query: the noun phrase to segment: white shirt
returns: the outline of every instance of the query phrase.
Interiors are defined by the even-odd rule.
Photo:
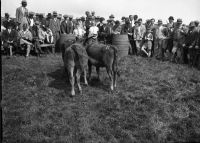
[[[34,24],[34,19],[30,19],[30,26],[32,27]]]
[[[96,35],[98,35],[99,28],[96,26],[92,26],[91,28],[90,26],[89,33],[89,37]]]
[[[73,34],[77,37],[82,38],[84,36],[85,32],[85,30],[83,28],[79,27],[75,29],[74,28]]]

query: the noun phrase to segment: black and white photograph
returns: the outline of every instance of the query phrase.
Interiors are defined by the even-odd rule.
[[[200,20],[200,0],[1,0],[1,96],[1,143],[8,143],[200,143],[200,138]]]

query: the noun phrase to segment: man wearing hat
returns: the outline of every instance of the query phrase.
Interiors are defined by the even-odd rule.
[[[52,17],[51,13],[48,13],[46,19],[46,21],[45,26],[48,27],[49,27],[50,23],[50,21]]]
[[[16,19],[19,24],[20,22],[20,29],[22,30],[23,23],[24,25],[25,23],[28,24],[28,9],[26,8],[27,4],[27,1],[26,0],[22,0],[22,4],[21,2],[22,6],[17,8],[16,11]]]
[[[34,12],[29,12],[29,22],[30,30],[33,26],[34,24],[35,19],[34,21],[33,15],[34,17]]]
[[[141,49],[141,51],[143,51],[144,52],[146,56],[150,57],[152,53],[151,54],[152,50],[152,46],[153,38],[152,32],[150,27],[147,27],[146,32],[144,35],[144,43]]]
[[[57,18],[57,12],[55,11],[53,11],[53,19],[50,20],[49,28],[50,28],[53,34],[54,39],[54,43],[55,45],[57,41],[60,37],[60,22]]]
[[[112,44],[112,40],[113,30],[114,25],[111,19],[109,19],[108,18],[107,23],[105,30],[106,36],[105,34],[106,38],[106,44]]]
[[[142,40],[144,35],[146,31],[146,29],[145,27],[142,23],[142,19],[140,17],[138,20],[138,26],[135,26],[134,29],[133,37],[135,42],[135,44],[137,51],[136,55],[138,55],[140,53],[141,49]]]
[[[64,15],[64,17],[63,15],[64,19],[61,23],[61,33],[63,34],[67,34],[67,25],[69,17],[68,15]]]
[[[3,26],[7,29],[8,28],[8,24],[9,26],[11,22],[10,15],[7,13],[5,13],[5,17],[2,21]]]
[[[104,17],[101,17],[100,19],[100,23],[96,26],[99,28],[98,39],[99,41],[105,44],[106,40],[105,42],[105,34],[106,22]]]
[[[169,52],[170,54],[172,52],[173,42],[172,33],[173,35],[174,25],[174,20],[173,16],[171,16],[168,18],[169,22],[167,23],[167,27],[169,34],[169,38],[167,44],[167,49]]]
[[[90,15],[90,12],[88,11],[85,12],[86,16],[86,21]]]
[[[183,47],[183,54],[184,62],[187,62],[187,59],[185,58],[188,58],[188,62],[190,66],[195,66],[196,64],[196,60],[195,58],[199,55],[195,55],[199,52],[195,49],[198,49],[199,48],[198,43],[198,39],[199,41],[198,37],[199,35],[197,34],[199,34],[197,30],[196,31],[196,27],[195,22],[192,21],[189,25],[189,30],[187,35],[185,39],[185,41],[183,45],[184,49]]]
[[[113,21],[114,21],[114,17],[115,18],[113,14],[112,13],[109,17],[110,20]]]
[[[13,28],[13,26],[10,22],[7,26],[7,29],[3,31],[2,35],[3,47],[10,56],[14,55],[13,54],[13,49],[16,48],[17,48],[17,37],[18,35],[17,30],[16,32]]]
[[[90,27],[91,27],[92,16],[91,15],[87,15],[89,16],[87,17],[85,22],[86,32],[86,36],[88,36]]]
[[[175,62],[180,62],[180,61],[182,58],[181,52],[182,48],[182,45],[185,39],[186,32],[182,26],[182,19],[178,18],[176,23],[174,29],[172,36],[173,40],[173,44],[172,53],[171,61],[173,62],[177,61]]]
[[[168,31],[166,27],[163,26],[163,23],[161,19],[159,19],[158,22],[158,24],[155,30],[155,37],[156,43],[154,51],[155,49],[155,57],[160,60],[164,60],[165,56],[164,58],[165,55],[164,54],[166,50],[167,46]]]
[[[97,18],[96,17],[95,15],[95,11],[92,11],[91,14],[93,19]]]
[[[69,15],[69,19],[67,23],[67,34],[73,34],[74,26],[73,19],[73,15]]]

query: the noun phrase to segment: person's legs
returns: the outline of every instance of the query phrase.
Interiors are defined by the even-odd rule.
[[[31,46],[29,45],[27,45],[26,53],[26,57],[29,57],[30,52],[31,48]]]

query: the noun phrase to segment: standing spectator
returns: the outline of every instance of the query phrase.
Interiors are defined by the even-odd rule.
[[[185,39],[186,32],[184,30],[182,26],[182,19],[177,19],[177,21],[172,35],[173,39],[173,43],[172,54],[171,61],[174,62],[179,62],[178,59],[179,61],[182,57],[181,56],[182,45]]]
[[[44,13],[40,13],[39,15],[39,19],[40,25],[45,26],[46,22],[46,19],[44,17],[45,14]]]
[[[141,49],[142,41],[144,34],[146,31],[146,29],[144,25],[142,25],[142,19],[140,19],[142,18],[138,19],[138,27],[137,25],[134,29],[134,38],[136,46],[137,51],[136,55],[138,55],[140,53]]]
[[[113,27],[113,34],[120,34],[122,30],[122,28],[119,21],[117,21],[119,20],[115,21],[115,25]]]
[[[91,28],[91,24],[92,16],[90,15],[88,15],[86,18],[85,24],[86,28],[86,37],[88,37],[89,31],[90,26]]]
[[[189,61],[188,61],[190,66],[194,66],[196,65],[195,56],[196,58],[195,54],[198,53],[196,50],[198,47],[198,32],[195,25],[195,22],[191,22],[189,25],[189,30],[185,40],[185,44],[184,42],[183,46],[185,50],[184,51],[184,55],[187,55],[187,57]]]
[[[104,45],[106,41],[105,38],[105,32],[106,24],[105,19],[106,18],[102,17],[100,18],[100,22],[97,26],[99,29],[98,38],[99,42],[103,43]]]
[[[114,26],[112,21],[113,20],[109,19],[107,21],[106,29],[105,27],[106,39],[106,44],[112,44],[112,38],[113,30],[113,26]]]
[[[62,16],[64,17],[64,19],[61,24],[61,33],[63,34],[67,34],[67,25],[69,16],[67,15]]]
[[[34,12],[30,12],[29,15],[29,28],[31,32],[33,26],[35,23],[35,21],[33,17],[34,16]]]
[[[57,18],[57,13],[55,10],[53,13],[53,19],[50,20],[50,24],[49,27],[51,30],[53,34],[54,39],[54,43],[55,45],[57,41],[60,37],[60,22]]]
[[[126,19],[124,15],[121,19],[121,25],[125,24],[125,19]]]
[[[82,27],[83,27],[85,31],[86,29],[85,22],[86,20],[84,16],[82,16],[81,19],[82,23]]]
[[[95,13],[95,11],[92,11],[91,13],[92,19],[95,19],[96,18]]]
[[[74,26],[73,20],[73,16],[71,15],[69,15],[69,21],[67,23],[67,34],[73,34]]]
[[[16,19],[19,24],[20,22],[20,30],[22,30],[23,25],[26,24],[28,25],[28,9],[26,8],[27,4],[27,1],[26,0],[22,0],[22,6],[16,9]]]
[[[114,27],[114,21],[115,17],[112,13],[109,17],[109,18],[111,21]]]
[[[167,40],[166,40],[168,35],[167,28],[163,26],[163,23],[161,19],[158,20],[158,25],[155,32],[156,32],[155,34],[156,42],[157,46],[156,44],[156,50],[155,48],[156,55],[155,55],[157,59],[162,60],[164,60],[164,53],[166,49],[167,45]]]
[[[172,52],[173,44],[173,37],[172,36],[174,28],[174,20],[173,16],[171,16],[168,18],[169,22],[168,24],[167,22],[167,27],[169,35],[169,38],[167,44],[167,49],[171,55]]]
[[[134,15],[133,17],[134,21],[134,24],[137,20],[138,22],[138,15]]]
[[[134,16],[133,15],[129,15],[129,18],[131,29],[134,25]]]
[[[8,26],[7,24],[7,29],[3,31],[2,35],[3,47],[5,50],[7,54],[8,52],[11,57],[13,54],[14,47],[16,50],[17,46],[17,31],[14,30],[11,24],[9,24]]]
[[[151,28],[149,27],[147,27],[147,30],[144,36],[144,44],[141,49],[145,54],[146,56],[150,57],[151,55],[151,53],[152,49],[151,51],[152,46],[153,36],[151,32]]]
[[[2,22],[4,27],[7,29],[8,27],[8,25],[12,25],[14,22],[12,22],[11,18],[10,20],[10,15],[7,13],[5,13],[5,17]]]
[[[52,17],[51,13],[48,13],[46,19],[45,26],[48,27],[50,26],[50,21]]]
[[[19,31],[18,36],[18,37],[20,41],[20,45],[22,49],[25,48],[26,48],[26,57],[29,57],[30,52],[32,44],[32,38],[33,40],[32,34],[29,30],[28,28],[28,24],[26,23],[23,24],[23,29]]]

